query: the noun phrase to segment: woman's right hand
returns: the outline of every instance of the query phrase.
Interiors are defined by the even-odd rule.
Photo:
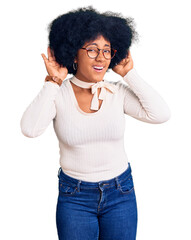
[[[50,48],[49,46],[47,49],[48,56],[48,60],[43,52],[41,55],[43,57],[46,68],[47,71],[50,76],[56,76],[62,80],[63,80],[67,77],[68,71],[69,70],[65,67],[64,67],[57,63],[54,55]]]

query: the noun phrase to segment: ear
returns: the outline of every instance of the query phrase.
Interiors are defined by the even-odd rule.
[[[74,61],[74,63],[77,63],[77,56],[75,56]]]

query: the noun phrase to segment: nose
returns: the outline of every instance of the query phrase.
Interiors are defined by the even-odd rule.
[[[96,60],[105,60],[105,58],[103,54],[103,52],[104,51],[100,50],[97,57],[96,56]]]

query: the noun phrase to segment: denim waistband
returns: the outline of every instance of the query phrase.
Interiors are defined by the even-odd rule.
[[[126,170],[124,172],[117,176],[111,179],[107,180],[100,181],[96,182],[90,182],[84,181],[77,179],[74,178],[64,173],[61,167],[59,168],[58,175],[59,180],[60,178],[68,181],[69,182],[76,184],[78,184],[86,186],[98,187],[101,185],[99,184],[105,185],[109,185],[111,186],[116,184],[117,182],[117,186],[120,183],[130,175],[131,173],[132,172],[130,163],[128,161],[128,166]]]

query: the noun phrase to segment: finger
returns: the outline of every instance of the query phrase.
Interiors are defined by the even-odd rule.
[[[44,61],[47,62],[48,62],[48,60],[45,55],[45,54],[42,53],[41,55]]]
[[[126,59],[130,57],[130,51],[128,49],[125,59],[126,57]]]
[[[56,60],[54,55],[54,51],[51,49],[50,48],[51,53],[51,57],[52,57],[55,62]]]
[[[48,58],[51,62],[52,61],[54,60],[52,51],[51,51],[50,47],[47,48]]]
[[[122,60],[121,61],[119,64],[120,65],[124,65],[126,63],[127,59],[125,58]]]
[[[128,58],[132,58],[131,57],[130,49],[128,53]]]
[[[48,59],[50,60],[51,56],[51,53],[49,45],[47,48]]]

